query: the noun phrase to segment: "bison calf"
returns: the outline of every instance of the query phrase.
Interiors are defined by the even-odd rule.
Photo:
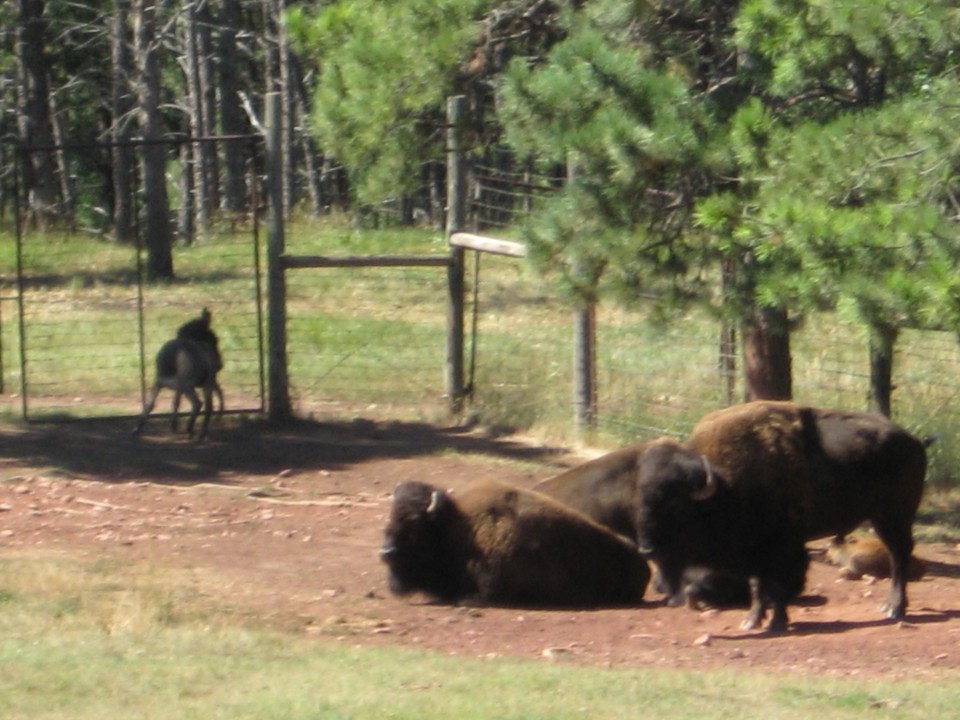
[[[877,538],[856,536],[841,539],[834,538],[826,549],[826,557],[829,562],[842,568],[842,574],[847,579],[855,580],[867,575],[876,578],[890,578],[892,570],[890,553],[885,544]],[[911,556],[907,569],[907,580],[914,581],[919,580],[925,575],[926,569],[925,563],[915,556]]]
[[[891,591],[886,606],[890,618],[903,618],[907,606],[906,573],[913,546],[912,527],[923,489],[926,466],[925,443],[884,417],[871,414],[819,409],[790,402],[761,401],[728,408],[705,416],[683,444],[665,438],[650,444],[641,461],[637,544],[674,586],[687,568],[700,566],[750,578],[754,601],[743,627],[748,630],[760,624],[767,607],[773,609],[769,629],[782,632],[787,626],[786,604],[802,591],[808,562],[805,540],[846,534],[868,519],[891,553]]]
[[[452,494],[420,482],[402,482],[394,491],[391,511],[380,556],[388,568],[390,590],[401,596],[418,590],[442,602],[477,601],[485,604],[583,607],[637,603],[642,599],[650,573],[633,543],[555,501],[540,494],[492,481],[481,481]]]

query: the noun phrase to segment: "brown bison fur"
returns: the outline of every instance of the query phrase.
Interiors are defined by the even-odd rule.
[[[404,482],[396,487],[380,558],[387,564],[390,590],[399,595],[420,591],[442,602],[471,601],[497,605],[586,607],[640,603],[649,579],[649,570],[631,542],[544,495],[493,481],[478,481],[453,494],[421,482]]]
[[[876,578],[890,578],[892,569],[889,550],[879,538],[854,535],[843,539],[834,538],[826,549],[826,557],[829,562],[842,568],[843,578],[854,580],[859,579],[866,575]],[[925,575],[927,565],[913,554],[909,561],[906,576],[908,581],[918,581]]]
[[[926,466],[926,444],[881,415],[815,408],[791,402],[758,401],[725,409],[705,416],[682,445],[666,438],[651,443],[641,461],[637,543],[671,583],[677,583],[687,567],[706,567],[749,578],[753,592],[752,606],[743,626],[751,629],[759,624],[768,606],[774,611],[768,629],[781,632],[787,628],[786,604],[802,591],[808,562],[805,540],[829,536],[843,536],[868,519],[892,556],[891,591],[886,606],[890,618],[903,618],[907,604],[906,570],[913,548],[912,527],[922,493]]]
[[[635,541],[639,461],[649,444],[644,442],[613,451],[572,468],[558,475],[538,482],[531,489],[553,498],[615,532]],[[686,603],[695,607],[717,607],[748,606],[750,597],[747,580],[700,568],[692,568],[685,571],[678,587],[670,587],[657,572],[654,581],[654,589],[668,596],[668,603],[674,606]]]

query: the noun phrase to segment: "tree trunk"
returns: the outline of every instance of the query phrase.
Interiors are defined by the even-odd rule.
[[[190,135],[193,141],[186,153],[193,176],[188,184],[194,194],[189,200],[184,196],[181,200],[182,206],[190,205],[193,215],[188,225],[202,234],[208,230],[216,201],[216,148],[201,139],[213,134],[213,102],[210,67],[210,12],[205,0],[195,0],[184,7],[180,15],[181,33],[181,62],[186,83],[187,116],[190,120]],[[194,236],[192,232],[185,236],[192,241]],[[181,231],[185,224],[181,221]]]
[[[870,383],[869,400],[870,410],[890,417],[892,408],[892,392],[894,388],[892,380],[892,375],[895,343],[898,336],[898,328],[888,325],[878,324],[870,327],[870,340],[869,344],[870,362]]]
[[[290,54],[291,80],[295,85],[295,89],[291,91],[295,98],[297,115],[300,117],[299,134],[302,154],[304,163],[305,183],[311,205],[312,214],[317,216],[323,213],[326,202],[323,194],[322,181],[322,155],[319,151],[314,137],[306,129],[310,112],[310,95],[298,58],[294,55]]]
[[[219,30],[219,63],[218,68],[219,104],[221,128],[224,135],[239,135],[247,132],[239,95],[239,58],[237,46],[237,30],[241,21],[239,0],[221,0]],[[227,213],[242,212],[247,206],[243,152],[239,142],[229,142],[223,145],[223,187],[221,208]]]
[[[172,227],[166,178],[166,148],[162,142],[162,119],[160,111],[161,84],[158,51],[159,41],[157,34],[157,0],[136,0],[135,11],[136,28],[135,33],[136,57],[139,62],[137,84],[139,100],[139,122],[144,143],[142,150],[145,240],[148,254],[146,269],[148,280],[172,279],[174,275],[172,253]]]
[[[49,147],[53,145],[53,133],[50,113],[47,57],[45,51],[46,35],[45,0],[19,0],[19,14],[17,25],[19,30],[18,53],[20,80],[20,111],[18,115],[20,142],[27,147]],[[35,222],[43,226],[55,216],[57,199],[54,156],[49,149],[29,153],[24,157],[23,170],[23,181],[27,196],[28,209]]]
[[[134,239],[133,187],[134,181],[134,154],[131,147],[122,145],[131,139],[132,112],[134,108],[130,83],[133,73],[132,38],[129,30],[130,0],[115,0],[115,10],[112,40],[112,92],[111,101],[112,123],[112,138],[115,143],[111,155],[113,194],[113,218],[115,239],[126,244]]]
[[[792,376],[789,325],[786,311],[774,308],[758,308],[751,317],[744,319],[742,326],[743,359],[745,386],[745,401],[765,399],[770,400],[789,400],[792,396]]]
[[[288,216],[293,203],[294,192],[292,170],[293,164],[292,152],[293,122],[288,51],[284,18],[284,8],[285,4],[283,0],[269,0],[265,3],[267,44],[266,62],[268,91],[280,92],[281,110],[280,126],[282,178],[283,215]]]

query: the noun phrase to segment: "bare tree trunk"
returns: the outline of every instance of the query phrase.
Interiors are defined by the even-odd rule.
[[[283,215],[288,217],[293,200],[292,155],[291,151],[292,121],[290,94],[288,54],[284,18],[284,0],[268,0],[265,4],[267,36],[267,92],[275,91],[280,93],[281,108],[280,133],[282,149],[280,149],[282,198]]]
[[[221,0],[219,19],[219,58],[218,73],[220,119],[223,135],[239,135],[247,132],[239,96],[237,30],[241,21],[239,0]],[[223,163],[224,175],[221,208],[228,213],[240,212],[247,207],[244,165],[241,147],[234,141],[223,146]]]
[[[210,6],[210,0],[201,0],[197,9],[197,22],[195,26],[197,41],[201,121],[202,137],[209,137],[215,134],[217,125],[217,108],[213,62],[213,40],[212,36],[213,16]],[[212,142],[201,142],[198,151],[202,166],[202,176],[205,189],[204,196],[208,204],[204,211],[205,217],[210,218],[219,204],[219,177],[217,150]]]
[[[895,344],[898,336],[898,328],[890,325],[880,324],[870,327],[870,383],[869,400],[870,410],[890,417],[892,409],[892,392],[894,388],[892,377]]]
[[[792,371],[789,324],[786,311],[774,308],[758,308],[751,317],[744,319],[742,326],[743,359],[746,401],[765,399],[770,400],[787,400],[792,398]]]
[[[204,137],[204,108],[202,96],[199,43],[197,2],[190,2],[183,7],[179,17],[181,28],[181,61],[186,81],[186,109],[192,138]],[[182,173],[191,172],[193,176],[190,182],[182,182],[181,187],[193,195],[181,193],[178,233],[189,243],[194,239],[193,229],[199,228],[201,232],[208,226],[210,206],[205,179],[204,157],[199,144],[195,142],[181,148],[180,153],[183,162]],[[188,206],[196,217],[186,218],[183,213]]]
[[[195,207],[195,203],[198,195],[195,191],[195,180],[196,176],[195,167],[197,163],[196,146],[190,143],[184,143],[179,146],[180,169],[178,190],[180,202],[177,212],[176,233],[182,242],[188,244],[192,243],[196,236],[197,229],[195,224],[198,214]]]
[[[163,135],[160,102],[161,83],[158,52],[159,40],[157,34],[157,0],[135,0],[135,55],[139,63],[137,85],[139,100],[139,118],[142,136],[145,143],[142,148],[143,184],[145,219],[145,238],[148,255],[146,268],[148,280],[172,279],[174,275],[172,253],[172,227],[166,179],[166,147],[161,143]]]
[[[59,191],[62,202],[62,210],[59,214],[67,220],[71,231],[76,230],[76,220],[75,216],[76,204],[76,194],[73,184],[73,174],[71,170],[69,157],[63,146],[66,141],[62,126],[57,99],[57,93],[53,92],[49,94],[51,126],[53,131],[53,137],[58,149],[53,154],[59,180]]]
[[[294,84],[294,97],[296,105],[296,113],[300,120],[298,128],[306,176],[305,182],[313,214],[318,215],[323,213],[326,202],[323,195],[322,178],[322,156],[313,137],[307,129],[311,105],[307,86],[300,63],[295,55],[290,54],[291,80]]]
[[[112,55],[113,81],[111,102],[112,122],[112,138],[116,144],[112,149],[113,217],[115,238],[120,242],[131,242],[134,237],[133,189],[135,172],[133,148],[121,144],[130,140],[134,106],[131,90],[131,79],[133,74],[132,38],[129,30],[130,0],[115,0],[115,10],[112,41]]]
[[[20,80],[20,110],[18,116],[19,133],[22,144],[28,147],[49,147],[53,145],[53,133],[50,115],[48,71],[45,49],[46,35],[45,0],[19,0],[18,36],[18,53]],[[23,176],[29,210],[35,221],[43,226],[55,215],[57,199],[54,157],[50,150],[29,153],[24,159]]]

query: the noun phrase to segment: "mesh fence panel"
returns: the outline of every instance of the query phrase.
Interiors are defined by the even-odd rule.
[[[4,267],[2,322],[4,385],[11,412],[18,413],[25,407],[28,419],[75,418],[138,414],[142,405],[142,386],[153,382],[153,356],[164,341],[174,336],[180,324],[198,315],[204,307],[210,308],[224,359],[224,368],[219,377],[229,410],[262,408],[259,318],[254,248],[251,233],[220,235],[174,251],[175,281],[140,285],[137,248],[84,236],[50,236],[29,232],[22,237],[22,329],[18,315],[16,269]]]

